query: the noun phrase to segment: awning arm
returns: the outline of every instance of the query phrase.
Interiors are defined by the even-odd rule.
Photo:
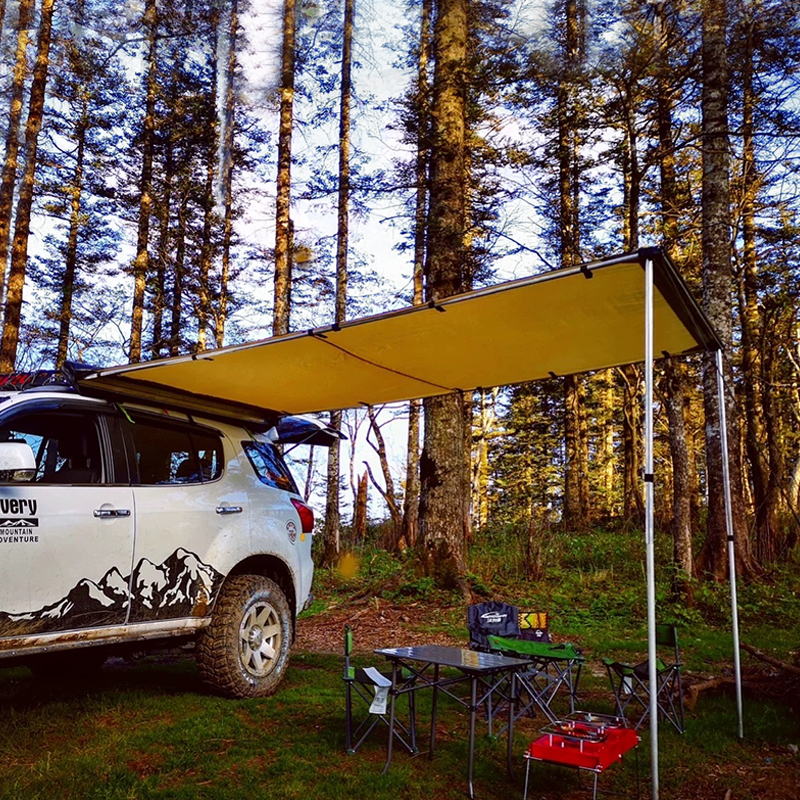
[[[723,361],[722,349],[715,351],[719,409],[720,432],[726,524],[728,548],[734,659],[738,721],[738,738],[743,740],[743,713],[738,608],[734,534],[729,466],[727,417],[724,387]]]
[[[645,261],[645,356],[644,360],[645,376],[645,537],[646,551],[648,650],[650,702],[652,800],[658,800],[659,792],[657,663],[656,637],[655,588],[654,503],[654,439],[653,399],[654,369],[654,266],[652,257]]]

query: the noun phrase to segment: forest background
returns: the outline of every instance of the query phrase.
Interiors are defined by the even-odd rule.
[[[800,20],[790,4],[767,0],[628,2],[613,0],[345,0],[341,2],[213,0],[111,2],[104,0],[0,0],[4,162],[0,182],[0,257],[4,311],[0,371],[61,367],[68,360],[106,365],[194,352],[436,299],[499,281],[652,245],[661,246],[690,284],[724,343],[737,564],[745,579],[761,579],[796,555],[800,490],[800,341],[798,333]],[[531,578],[543,566],[548,532],[642,524],[641,369],[635,366],[381,409],[337,411],[330,418],[351,440],[326,460],[313,450],[296,463],[305,496],[326,495],[320,562],[335,565],[343,552],[371,537],[387,550],[414,553],[421,569],[438,583],[469,589],[465,550],[489,530],[520,546]],[[672,358],[659,363],[656,417],[656,524],[673,538],[672,589],[690,605],[697,582],[727,575],[718,403],[713,360]],[[379,501],[366,506],[370,484]]]

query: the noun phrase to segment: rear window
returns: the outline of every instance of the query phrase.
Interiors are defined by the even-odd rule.
[[[291,492],[297,493],[297,488],[291,475],[282,458],[274,446],[264,442],[249,441],[243,443],[244,449],[255,471],[261,482],[269,486]]]

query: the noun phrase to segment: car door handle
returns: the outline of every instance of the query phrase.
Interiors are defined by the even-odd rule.
[[[96,518],[130,517],[131,513],[130,509],[95,509],[92,515]]]
[[[216,513],[222,515],[242,513],[243,510],[241,506],[216,506]]]

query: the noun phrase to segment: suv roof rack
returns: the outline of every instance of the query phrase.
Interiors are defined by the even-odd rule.
[[[23,391],[35,389],[44,390],[80,392],[77,380],[80,373],[94,370],[95,368],[81,363],[73,362],[66,362],[64,366],[58,370],[17,371],[6,374],[0,374],[0,391]]]

